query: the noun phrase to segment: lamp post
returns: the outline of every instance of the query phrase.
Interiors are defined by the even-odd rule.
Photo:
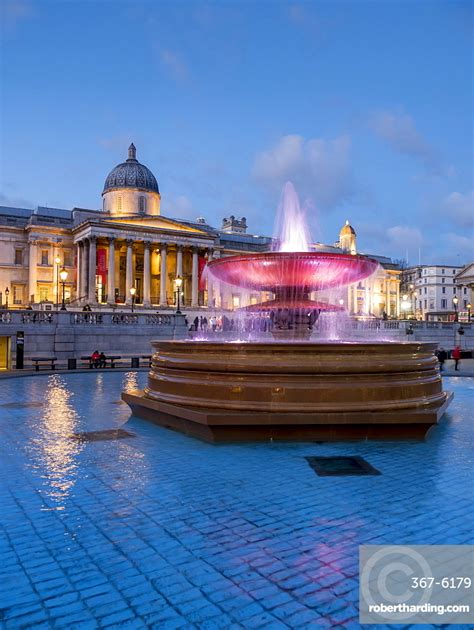
[[[471,310],[472,306],[471,303],[468,303],[466,309],[467,307],[468,315],[468,323],[470,323],[471,319]]]
[[[136,289],[135,287],[131,287],[130,290],[131,297],[132,301],[132,312],[134,312],[135,299]]]
[[[63,267],[59,273],[59,276],[61,280],[62,284],[62,300],[61,311],[66,311],[65,298],[65,286],[68,275],[68,271]]]
[[[8,287],[6,287],[5,292],[5,306],[7,310],[8,308],[8,300],[10,291]]]
[[[344,305],[344,299],[340,298],[342,299],[339,299],[339,304],[342,308]]]
[[[457,322],[458,320],[458,304],[459,300],[457,296],[454,296],[452,300],[454,307],[454,312],[455,310],[454,317],[454,321]]]
[[[59,256],[56,256],[55,260],[56,268],[56,309],[58,309],[59,305],[59,289],[60,291],[59,284],[59,272],[60,264],[61,260]]]
[[[175,291],[177,295],[176,302],[176,314],[181,314],[180,305],[180,297],[181,289],[183,282],[182,276],[177,275],[174,281],[175,287]]]

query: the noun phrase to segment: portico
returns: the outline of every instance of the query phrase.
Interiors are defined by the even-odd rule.
[[[215,239],[205,232],[161,217],[143,219],[134,228],[129,220],[101,221],[97,223],[90,221],[79,226],[74,237],[78,263],[77,284],[77,293],[81,302],[92,305],[103,304],[131,304],[131,288],[135,289],[135,302],[144,306],[167,307],[175,304],[174,279],[178,276],[183,278],[182,294],[186,305],[195,307],[205,304],[204,290],[199,290],[200,281],[200,269],[208,258],[212,256],[215,248]],[[199,259],[203,261],[200,266]]]

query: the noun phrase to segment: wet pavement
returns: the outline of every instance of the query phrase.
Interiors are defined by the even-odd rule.
[[[358,628],[358,544],[472,544],[473,475],[472,470],[474,379],[446,378],[445,384],[456,396],[442,424],[431,431],[425,442],[366,442],[331,444],[294,444],[208,445],[132,417],[120,398],[122,388],[133,389],[146,383],[146,373],[59,374],[0,381],[0,585],[0,628],[199,628]],[[328,456],[361,456],[382,474],[378,476],[318,477],[305,457]]]

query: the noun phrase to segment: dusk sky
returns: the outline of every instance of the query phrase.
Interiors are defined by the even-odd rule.
[[[473,259],[473,20],[471,3],[442,1],[364,2],[187,2],[3,0],[1,107],[1,205],[100,208],[103,183],[109,171],[126,157],[128,144],[135,142],[138,159],[151,169],[159,182],[163,215],[191,219],[202,216],[218,228],[224,215],[246,216],[251,234],[271,234],[282,185],[290,179],[307,205],[313,239],[332,243],[347,218],[356,229],[360,251],[409,259],[410,263],[433,263],[463,264]]]

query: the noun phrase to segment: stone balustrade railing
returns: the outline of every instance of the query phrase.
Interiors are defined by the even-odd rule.
[[[97,325],[109,326],[107,325],[152,326],[172,326],[175,314],[160,314],[124,313],[84,312],[47,312],[27,310],[0,310],[0,324],[31,325],[36,325],[41,326],[61,323],[61,325],[87,325],[92,326]]]

